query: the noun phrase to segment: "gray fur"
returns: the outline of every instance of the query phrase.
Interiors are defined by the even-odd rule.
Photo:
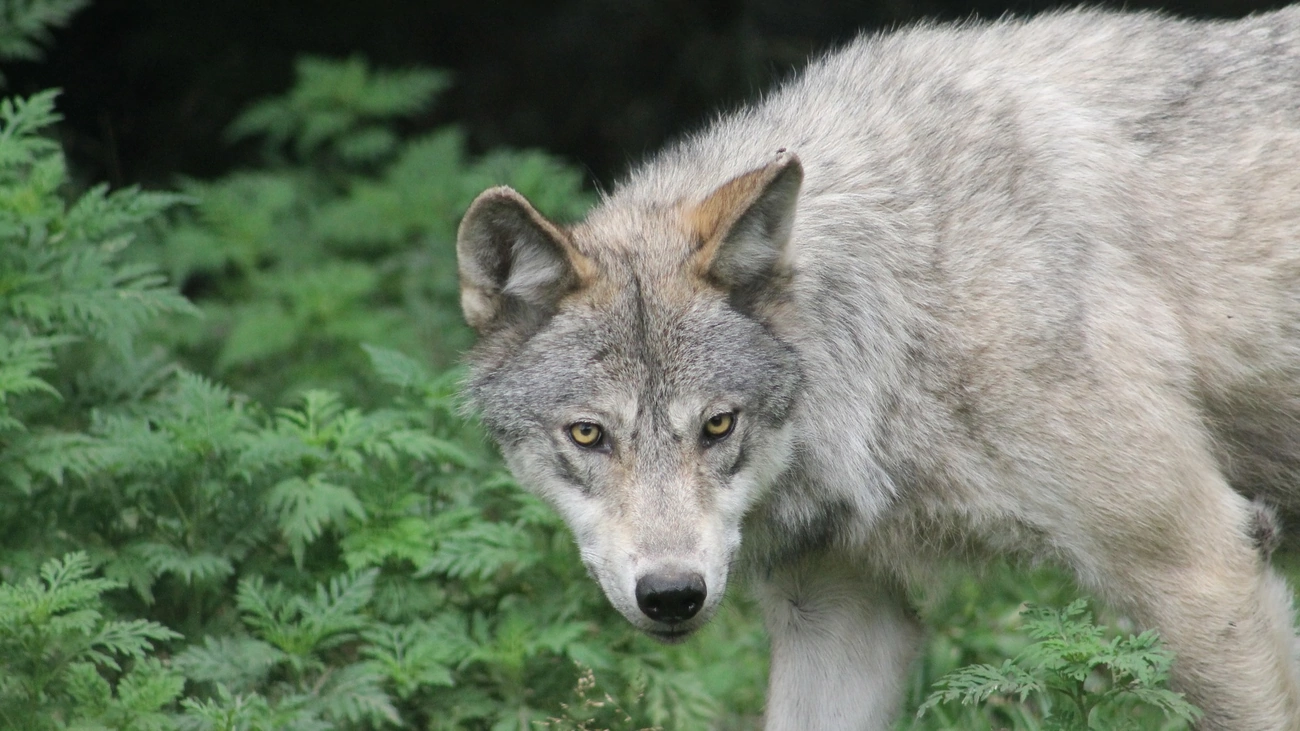
[[[569,521],[590,570],[629,621],[666,639],[697,628],[714,611],[740,547],[757,576],[773,645],[769,729],[887,728],[914,650],[916,629],[899,587],[929,578],[941,561],[1009,553],[1059,561],[1114,606],[1160,632],[1177,655],[1174,680],[1206,714],[1199,729],[1300,729],[1300,671],[1295,664],[1290,592],[1260,554],[1277,522],[1251,499],[1295,509],[1300,501],[1300,7],[1227,23],[1178,21],[1154,15],[1071,12],[985,25],[929,26],[863,39],[812,64],[800,78],[647,162],[577,226],[556,228],[510,191],[490,190],[467,214],[459,243],[467,317],[481,331],[468,390],[521,482],[550,500]],[[705,609],[682,626],[662,627],[639,612],[630,591],[640,574],[662,570],[699,572],[709,586]],[[698,425],[720,410],[737,412],[736,431],[716,444],[701,443]],[[581,449],[564,436],[577,420],[600,423],[610,438],[601,450]],[[520,254],[520,220],[531,252],[560,253],[560,259]]]

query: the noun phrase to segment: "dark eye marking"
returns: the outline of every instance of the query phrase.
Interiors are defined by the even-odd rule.
[[[585,492],[589,489],[586,483],[582,478],[579,469],[567,455],[560,453],[557,455],[559,463],[559,470],[562,477],[572,485],[581,489]]]
[[[742,445],[739,450],[735,460],[728,471],[729,476],[734,476],[740,472],[745,466],[748,460],[748,456],[746,451]]]

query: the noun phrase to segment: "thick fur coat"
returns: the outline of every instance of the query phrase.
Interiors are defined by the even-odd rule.
[[[1187,22],[1152,15],[1072,12],[984,25],[922,27],[860,40],[811,64],[797,79],[643,164],[578,225],[557,226],[508,188],[485,191],[466,214],[458,243],[464,314],[480,333],[467,390],[520,481],[563,513],[595,578],[630,622],[668,641],[683,638],[711,616],[738,561],[753,569],[772,641],[768,729],[885,729],[893,718],[919,635],[903,589],[949,559],[1011,554],[1057,561],[1113,606],[1161,633],[1176,654],[1175,683],[1206,713],[1200,728],[1240,731],[1300,728],[1300,675],[1295,658],[1290,590],[1270,569],[1260,545],[1262,504],[1300,508],[1300,7],[1231,22]]]

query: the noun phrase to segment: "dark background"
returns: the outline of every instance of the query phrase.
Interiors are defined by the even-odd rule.
[[[53,86],[63,87],[64,139],[77,170],[91,180],[166,186],[178,175],[212,177],[251,159],[252,150],[228,145],[220,132],[248,102],[289,88],[294,58],[303,53],[337,56],[359,53],[381,67],[428,66],[453,70],[456,83],[419,126],[460,122],[477,150],[499,145],[544,148],[585,166],[594,180],[605,184],[666,139],[704,123],[710,115],[744,101],[799,67],[810,54],[848,40],[860,31],[894,27],[921,19],[997,18],[1006,14],[1025,15],[1072,3],[1024,0],[1008,4],[994,0],[571,0],[438,2],[430,0],[99,0],[57,33],[45,62],[8,65],[9,93],[26,94]],[[1192,0],[1178,3],[1138,2],[1108,3],[1109,7],[1155,8],[1190,17],[1234,17],[1287,3],[1232,0]]]

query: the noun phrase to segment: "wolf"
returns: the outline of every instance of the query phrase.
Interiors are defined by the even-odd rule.
[[[906,592],[948,562],[1009,555],[1059,563],[1112,607],[1159,633],[1176,655],[1172,680],[1204,713],[1200,729],[1251,731],[1300,728],[1300,680],[1289,586],[1268,566],[1259,535],[1273,530],[1267,507],[1300,508],[1300,6],[1229,23],[1079,10],[984,24],[927,25],[860,39],[811,63],[797,78],[641,163],[578,224],[556,224],[509,187],[486,190],[467,209],[456,240],[463,313],[478,335],[464,389],[519,481],[551,503],[571,527],[583,561],[615,607],[635,626],[666,642],[681,641],[710,619],[735,574],[752,575],[772,644],[767,729],[887,729],[922,634]]]

